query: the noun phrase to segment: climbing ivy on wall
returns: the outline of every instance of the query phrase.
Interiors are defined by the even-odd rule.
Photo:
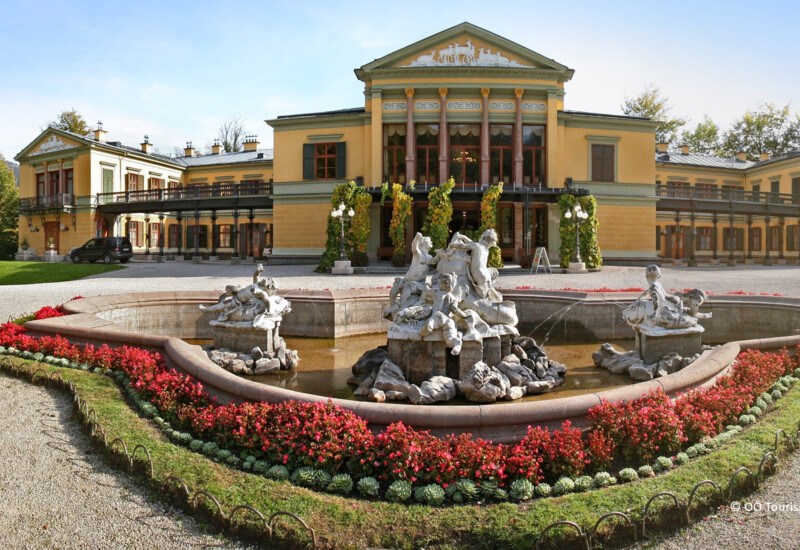
[[[340,204],[344,203],[346,212],[352,208],[355,213],[352,220],[345,226],[345,243],[349,258],[354,265],[366,265],[367,258],[365,250],[370,228],[369,211],[371,202],[371,198],[364,188],[358,187],[354,181],[335,186],[331,199],[331,210],[338,208]],[[334,265],[334,261],[338,259],[341,235],[341,228],[340,221],[328,214],[326,246],[316,271],[323,272]]]
[[[560,215],[559,233],[561,242],[560,249],[560,267],[568,267],[574,250],[575,236],[575,226],[572,219],[565,219],[564,214],[567,210],[571,210],[576,203],[580,204],[582,210],[588,214],[588,218],[580,224],[579,244],[581,257],[586,266],[592,268],[602,267],[602,256],[597,240],[598,221],[596,216],[597,206],[595,198],[590,195],[561,195],[558,200]]]
[[[484,191],[481,201],[481,225],[478,231],[478,238],[486,229],[493,229],[497,230],[497,204],[502,193],[504,184],[500,182],[496,185],[491,185]],[[498,268],[503,267],[500,247],[494,246],[489,249],[488,266]]]
[[[405,263],[406,245],[406,231],[411,212],[412,204],[413,200],[411,196],[403,191],[403,185],[395,183],[391,185],[391,191],[389,191],[389,184],[385,183],[382,187],[382,194],[383,198],[390,196],[393,203],[392,216],[390,222],[389,234],[394,250],[392,260],[392,264],[396,266],[403,266]]]
[[[433,250],[446,248],[449,237],[449,226],[452,216],[453,208],[450,198],[450,194],[455,185],[454,179],[452,177],[438,187],[433,188],[429,191],[428,198],[429,203],[427,214],[422,229],[422,233],[431,238],[433,245]]]

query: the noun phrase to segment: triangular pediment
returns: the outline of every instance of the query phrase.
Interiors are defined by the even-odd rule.
[[[466,22],[412,44],[365,65],[355,72],[361,77],[371,72],[383,69],[412,69],[426,67],[493,67],[526,69],[550,71],[563,76],[568,80],[572,74],[572,70],[561,64],[507,39]]]
[[[86,140],[74,134],[53,128],[47,128],[19,153],[16,158],[36,156],[59,151],[80,147],[87,144]]]

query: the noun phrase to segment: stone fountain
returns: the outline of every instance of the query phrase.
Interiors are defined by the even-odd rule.
[[[412,263],[406,275],[396,279],[389,296],[390,304],[383,315],[392,321],[387,334],[387,346],[365,353],[354,366],[351,382],[359,385],[354,394],[377,401],[408,399],[417,405],[452,399],[460,392],[471,401],[492,402],[498,399],[517,399],[528,393],[547,392],[562,382],[567,367],[548,359],[532,338],[520,337],[516,327],[518,320],[515,304],[507,300],[494,288],[498,270],[487,266],[490,247],[497,245],[497,234],[490,228],[476,242],[456,232],[446,249],[430,254],[432,240],[417,233],[412,243]],[[429,267],[435,267],[435,272],[428,282]]]
[[[216,304],[198,307],[203,311],[219,314],[208,323],[213,327],[214,344],[208,348],[209,358],[217,364],[235,374],[252,375],[268,374],[276,371],[295,368],[299,360],[297,351],[288,349],[279,331],[283,316],[291,311],[291,303],[277,294],[277,284],[273,279],[259,277],[264,268],[260,263],[253,274],[253,283],[242,288],[234,285],[228,285]]]
[[[662,273],[657,265],[651,265],[646,268],[645,275],[649,286],[637,300],[623,310],[623,318],[635,332],[635,350],[628,352],[619,352],[609,344],[603,344],[600,350],[593,354],[593,360],[596,366],[607,368],[614,374],[627,373],[636,380],[647,380],[675,372],[689,365],[699,356],[702,347],[701,336],[705,329],[698,323],[699,319],[710,318],[712,313],[700,313],[699,308],[707,299],[706,293],[699,289],[692,289],[680,296],[667,293],[659,280]]]

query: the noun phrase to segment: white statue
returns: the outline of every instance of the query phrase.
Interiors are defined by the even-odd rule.
[[[281,316],[291,311],[290,303],[276,294],[277,286],[273,278],[260,278],[259,276],[264,269],[260,263],[253,274],[253,283],[241,289],[234,285],[227,285],[217,304],[208,306],[200,305],[200,309],[205,312],[220,312],[213,324],[236,323],[251,323],[256,327],[266,319]]]
[[[437,330],[441,331],[442,336],[448,347],[452,348],[451,355],[459,355],[462,345],[462,335],[457,329],[452,314],[466,319],[469,315],[458,307],[458,300],[452,292],[456,281],[456,276],[452,273],[446,273],[439,277],[439,290],[436,294],[430,317],[420,330],[420,336],[424,337]]]
[[[684,298],[667,293],[659,280],[661,273],[660,268],[655,265],[649,265],[645,273],[649,286],[636,301],[623,310],[623,317],[630,326],[637,328],[683,329],[695,326],[698,322],[698,318],[709,318],[711,314],[702,314],[698,311],[700,306],[706,299],[706,293],[698,289],[694,289],[686,294]]]
[[[488,266],[489,254],[489,249],[494,246],[497,246],[498,238],[495,230],[490,228],[484,232],[477,243],[464,236],[459,236],[459,243],[464,245],[470,253],[470,272],[471,279],[475,293],[480,298],[488,298],[493,301],[498,302],[502,300],[500,293],[493,288],[494,282],[498,273],[496,269]]]

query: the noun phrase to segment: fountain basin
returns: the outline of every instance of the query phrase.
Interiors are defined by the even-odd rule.
[[[375,430],[400,420],[411,426],[441,435],[464,432],[497,442],[514,442],[525,435],[528,424],[557,428],[567,419],[580,428],[588,425],[587,410],[603,401],[632,400],[658,388],[672,395],[712,382],[725,372],[742,348],[771,349],[797,346],[800,336],[773,337],[800,326],[800,299],[780,297],[713,296],[704,305],[715,314],[705,323],[707,342],[729,342],[704,354],[692,366],[670,375],[624,387],[581,395],[532,402],[463,406],[416,406],[403,404],[362,402],[332,399],[334,403],[366,419]],[[197,305],[215,303],[221,291],[123,294],[85,298],[67,303],[63,308],[72,315],[36,321],[24,325],[35,336],[59,334],[77,343],[141,346],[161,352],[170,366],[193,376],[221,400],[280,402],[287,400],[318,402],[329,398],[261,384],[230,374],[211,362],[200,347],[183,342],[182,338],[213,338],[210,316],[200,311]],[[637,298],[637,293],[594,294],[516,290],[503,293],[516,302],[521,324],[537,325],[553,313],[553,335],[562,339],[631,339],[634,333],[621,318],[620,307]],[[340,291],[291,291],[279,293],[292,302],[293,311],[281,326],[285,336],[312,336],[334,338],[348,335],[384,332],[388,325],[380,313],[388,303],[388,291],[384,289]]]

